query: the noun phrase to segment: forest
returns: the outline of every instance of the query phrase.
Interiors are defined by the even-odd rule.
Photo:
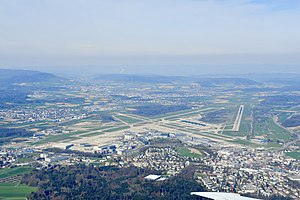
[[[283,121],[282,125],[286,127],[293,127],[300,126],[300,115],[298,114],[299,115],[294,115],[287,119]]]
[[[148,169],[143,169],[131,166],[126,168],[106,167],[97,167],[78,164],[73,166],[56,166],[49,169],[35,170],[23,177],[22,183],[39,188],[36,192],[32,193],[27,197],[30,199],[125,199],[199,199],[198,197],[190,195],[190,192],[197,191],[204,191],[204,188],[198,183],[193,178],[195,167],[191,166],[185,169],[179,174],[164,181],[148,181],[143,178],[150,174],[159,173]]]
[[[4,144],[5,143],[11,142],[12,139],[22,137],[29,137],[33,136],[33,133],[28,131],[24,129],[18,128],[0,128],[0,145]]]
[[[36,170],[24,175],[21,182],[24,184],[38,188],[37,191],[33,192],[28,195],[28,199],[35,200],[45,199],[48,200],[66,200],[77,199],[106,200],[110,199],[129,200],[137,200],[141,199],[146,200],[166,200],[164,199],[173,200],[181,199],[190,200],[202,199],[189,193],[197,191],[199,192],[207,190],[193,178],[196,167],[191,165],[175,176],[163,181],[149,181],[144,178],[150,174],[159,174],[159,172],[148,169],[139,168],[132,166],[124,168],[109,166],[96,167],[92,165],[76,164],[77,165],[65,166],[55,165],[46,169]],[[269,200],[291,200],[291,198],[279,196],[262,197],[251,194],[244,195],[245,196]]]

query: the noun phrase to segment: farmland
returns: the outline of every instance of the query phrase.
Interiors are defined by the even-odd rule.
[[[32,187],[22,184],[20,184],[21,175],[31,172],[33,169],[29,167],[17,167],[13,168],[8,168],[0,169],[0,199],[9,199],[13,200],[26,199],[26,196],[30,193],[36,191],[36,187]]]
[[[9,183],[0,183],[0,199],[15,200],[25,200],[28,194],[37,190],[35,187],[31,187],[23,184]]]

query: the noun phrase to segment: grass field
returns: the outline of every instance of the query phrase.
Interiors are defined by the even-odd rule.
[[[287,152],[286,155],[293,158],[300,160],[300,151],[297,151],[293,152]]]
[[[281,113],[277,115],[280,122],[283,122],[288,119],[288,116],[289,118],[292,114],[293,113],[285,112],[279,112]]]
[[[36,188],[21,184],[7,183],[0,183],[0,199],[18,200],[26,199],[26,196],[32,192],[36,191]]]
[[[281,127],[274,122],[273,119],[269,119],[268,122],[269,129],[272,135],[274,135],[275,138],[282,140],[289,141],[291,138],[291,133],[287,130]]]
[[[0,169],[0,178],[5,178],[10,176],[14,176],[27,173],[33,170],[31,169],[33,168],[27,167],[18,167],[14,168],[6,168]]]
[[[29,157],[25,157],[23,158],[18,158],[17,162],[18,160],[18,163],[26,163],[34,160],[32,159],[34,158]]]
[[[263,145],[267,148],[277,149],[281,147],[282,147],[282,145],[277,143],[268,143],[265,145]]]
[[[247,140],[239,139],[235,139],[230,141],[228,139],[228,142],[244,145],[247,146],[255,147],[259,147],[260,145],[253,143]]]
[[[79,137],[75,137],[73,136],[77,134],[63,134],[59,135],[55,135],[49,136],[44,139],[43,139],[40,141],[33,143],[31,144],[36,145],[44,144],[50,142],[58,142],[69,139],[76,140],[76,139],[80,139]]]
[[[202,156],[202,154],[198,154],[193,152],[190,150],[186,148],[178,148],[176,149],[179,155],[184,156],[190,157],[193,158],[201,158]]]
[[[26,185],[20,184],[18,182],[6,183],[1,183],[0,181],[0,199],[4,199],[17,200],[26,199],[26,196],[30,193],[37,190],[36,189],[35,187],[30,187]],[[5,178],[13,176],[15,176],[27,173],[33,170],[32,168],[28,167],[17,167],[15,168],[6,168],[0,169],[0,178]]]

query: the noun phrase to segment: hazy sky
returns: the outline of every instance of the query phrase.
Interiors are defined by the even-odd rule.
[[[128,72],[163,73],[188,73],[213,72],[228,71],[249,72],[268,71],[272,69],[276,72],[300,72],[300,0],[294,0],[25,0],[0,0],[0,68],[24,68],[28,67],[40,69],[63,69],[56,66],[65,66],[63,70],[80,69],[82,65],[86,69],[97,69],[104,72],[110,72],[108,66],[113,66],[115,71]]]

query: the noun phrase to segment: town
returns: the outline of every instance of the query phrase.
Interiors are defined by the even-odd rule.
[[[300,125],[297,121],[300,112],[298,94],[282,90],[281,86],[272,85],[273,89],[268,92],[270,82],[263,84],[242,79],[233,84],[231,79],[210,79],[205,82],[183,78],[179,81],[169,81],[153,83],[143,82],[129,82],[130,87],[111,77],[107,80],[90,80],[88,84],[71,80],[63,80],[64,84],[51,83],[41,84],[42,88],[35,91],[25,91],[25,97],[22,93],[16,97],[20,103],[16,105],[8,96],[0,108],[0,127],[2,136],[0,140],[0,177],[0,183],[6,184],[10,187],[20,184],[32,192],[36,189],[22,184],[23,176],[43,170],[50,170],[58,166],[75,166],[79,164],[97,167],[116,167],[121,170],[134,167],[152,171],[142,179],[156,183],[165,182],[178,176],[191,166],[195,171],[192,178],[200,186],[211,192],[231,192],[261,198],[269,198],[276,196],[297,199],[300,194],[300,178],[299,141]],[[289,97],[289,102],[282,101]]]

